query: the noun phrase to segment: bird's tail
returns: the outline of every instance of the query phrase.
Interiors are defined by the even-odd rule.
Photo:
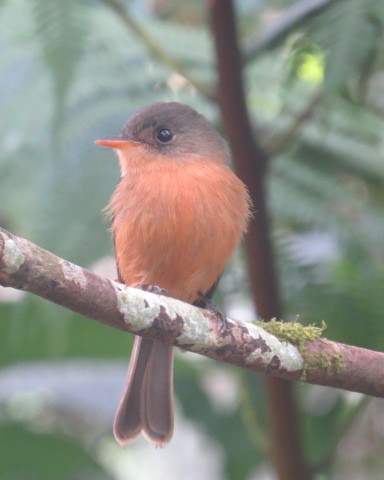
[[[174,421],[173,386],[173,348],[166,344],[136,336],[133,349],[125,387],[114,421],[114,434],[117,441],[122,445],[126,445],[133,441],[142,430],[150,442],[157,446],[162,446],[170,440],[173,432]]]

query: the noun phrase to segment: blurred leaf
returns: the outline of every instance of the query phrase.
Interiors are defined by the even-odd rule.
[[[0,480],[19,480],[23,479],[34,480],[65,480],[69,479],[88,480],[106,480],[110,478],[102,468],[81,448],[70,440],[40,433],[35,433],[28,431],[16,424],[1,424],[0,429],[0,476]]]
[[[384,14],[380,0],[341,0],[332,2],[310,21],[301,26],[300,32],[294,40],[294,48],[292,64],[292,68],[302,79],[307,79],[302,71],[304,66],[308,61],[308,55],[316,54],[323,62],[325,58],[324,89],[326,95],[332,98],[338,95],[343,95],[354,102],[363,103],[370,81],[382,63],[382,54],[383,32]]]
[[[193,418],[211,436],[223,447],[226,453],[225,465],[228,478],[234,480],[242,478],[248,478],[252,470],[256,469],[262,460],[262,452],[257,451],[247,435],[238,409],[221,412],[214,408],[201,387],[201,383],[196,381],[196,376],[184,370],[182,376],[178,375],[179,369],[176,369],[175,387],[177,394],[185,408],[185,414]],[[257,416],[262,408],[261,381],[260,377],[246,373],[247,384],[254,404],[253,406]]]
[[[368,3],[363,0],[350,0],[337,2],[327,12],[328,16],[325,20],[329,22],[328,25],[327,35],[322,38],[322,44],[328,51],[327,65],[325,79],[325,87],[328,92],[335,93],[339,91],[344,87],[349,77],[356,69],[367,55],[373,43],[373,32],[366,20],[366,16],[367,12],[366,7]]]
[[[0,304],[0,310],[3,320],[0,324],[0,336],[3,340],[0,355],[0,364],[4,365],[25,360],[46,358],[83,357],[115,358],[120,356],[128,361],[132,336],[116,329],[109,328],[85,318],[56,305],[48,303],[41,299],[29,295],[23,301],[15,305]]]
[[[52,77],[52,83],[56,105],[55,120],[52,133],[54,136],[60,134],[57,130],[62,128],[61,120],[63,116],[66,97],[77,70],[81,57],[85,50],[84,43],[89,25],[89,17],[85,14],[84,7],[74,0],[63,2],[59,0],[32,0],[31,5],[36,24],[36,33],[41,45],[42,58],[49,70]]]

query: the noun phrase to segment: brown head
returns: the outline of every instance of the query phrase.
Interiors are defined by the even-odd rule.
[[[156,169],[159,163],[164,168],[164,162],[172,161],[179,163],[194,161],[210,161],[226,163],[228,159],[228,151],[225,141],[203,116],[190,107],[176,102],[159,102],[141,109],[132,116],[124,127],[119,137],[114,139],[106,139],[95,141],[99,145],[106,146],[117,150],[123,175],[131,170],[138,170],[150,168]]]

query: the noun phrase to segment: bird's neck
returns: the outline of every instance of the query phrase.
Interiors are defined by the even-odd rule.
[[[119,159],[121,172],[121,176],[141,174],[160,172],[172,172],[176,174],[181,170],[187,167],[192,169],[199,168],[204,169],[207,165],[222,166],[226,165],[227,158],[220,156],[207,158],[195,153],[191,153],[188,158],[173,156],[171,157],[158,155],[158,153],[134,148],[135,149],[118,150],[117,153]]]

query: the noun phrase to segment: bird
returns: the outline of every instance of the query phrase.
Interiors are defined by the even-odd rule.
[[[160,293],[203,308],[214,306],[211,298],[230,258],[247,230],[252,208],[247,188],[231,169],[229,149],[224,139],[205,117],[189,106],[178,102],[159,102],[142,108],[131,116],[117,137],[97,140],[96,144],[114,149],[119,160],[121,176],[107,207],[112,219],[111,231],[113,236],[119,281],[127,285]],[[173,372],[173,347],[155,340],[135,336],[125,387],[114,421],[114,436],[121,445],[129,445],[141,432],[155,446],[162,447],[171,440],[174,428]]]

